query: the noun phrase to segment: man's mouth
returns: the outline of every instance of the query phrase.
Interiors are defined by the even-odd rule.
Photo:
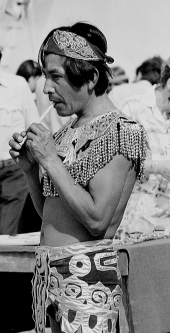
[[[60,100],[52,102],[54,103],[54,107],[57,106],[57,105],[62,103],[62,101]]]

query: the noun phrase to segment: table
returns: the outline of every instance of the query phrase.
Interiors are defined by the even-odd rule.
[[[33,273],[35,262],[35,246],[15,245],[9,245],[1,246],[0,244],[0,272],[12,272]]]
[[[123,251],[127,251],[128,261],[128,277],[126,283],[126,294],[130,316],[128,318],[130,326],[130,333],[170,333],[170,238],[165,238],[163,239],[148,241],[133,245],[123,246]]]
[[[132,245],[115,246],[120,251],[120,261],[119,265],[122,277],[124,295],[123,299],[129,326],[129,333],[166,333],[170,332],[170,238],[166,238],[164,239],[154,240]],[[34,254],[35,246],[18,246],[0,246],[0,272],[9,272],[32,273],[34,268],[35,259]]]

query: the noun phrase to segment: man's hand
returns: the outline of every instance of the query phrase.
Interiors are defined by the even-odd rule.
[[[9,152],[11,156],[20,167],[22,168],[25,173],[32,168],[33,164],[37,163],[33,156],[32,155],[31,151],[27,148],[26,149],[25,143],[22,147],[22,142],[25,136],[26,136],[26,132],[22,132],[21,134],[17,133],[14,133],[13,136],[13,140],[12,138],[9,142],[9,144],[11,148],[9,151]]]
[[[53,160],[57,160],[58,158],[56,151],[56,149],[52,135],[50,131],[45,128],[42,124],[33,123],[29,128],[27,131],[27,139],[25,145],[29,152],[30,151],[31,151],[32,157],[45,169]]]

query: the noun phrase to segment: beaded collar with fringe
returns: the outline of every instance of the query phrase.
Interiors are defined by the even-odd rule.
[[[144,175],[144,164],[146,157],[147,146],[146,139],[146,134],[142,125],[130,120],[119,110],[116,109],[95,118],[86,125],[76,128],[74,126],[76,119],[71,120],[67,123],[54,135],[54,139],[58,156],[62,159],[64,165],[77,184],[77,183],[86,188],[90,179],[94,177],[98,170],[102,168],[113,159],[116,154],[121,154],[129,160],[131,160],[136,171],[138,180],[142,179]],[[43,179],[43,196],[58,196],[58,193],[46,171],[45,171]]]

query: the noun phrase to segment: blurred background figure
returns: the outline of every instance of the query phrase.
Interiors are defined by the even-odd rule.
[[[13,74],[7,73],[0,68],[0,234],[7,234],[12,235],[17,234],[22,223],[22,214],[29,191],[26,179],[24,175],[9,154],[9,145],[8,143],[11,137],[14,132],[20,132],[27,129],[32,122],[36,122],[39,118],[38,112],[31,92],[29,86],[24,78]],[[0,50],[0,59],[2,56],[2,47]]]
[[[145,181],[141,184],[137,183],[135,186],[127,207],[122,224],[130,225],[133,221],[134,225],[141,220],[142,224],[145,220],[151,223],[161,216],[161,219],[169,218],[170,214],[170,131],[170,57],[167,61],[163,62],[160,73],[160,78],[155,75],[151,76],[154,83],[155,79],[159,84],[153,84],[150,89],[143,94],[128,97],[123,104],[122,111],[129,117],[143,125],[147,133],[149,146],[148,153],[148,157],[145,164]]]
[[[112,89],[108,95],[109,97],[118,109],[121,109],[123,103],[126,98],[133,95],[140,94],[141,94],[147,91],[152,85],[157,84],[159,83],[161,71],[161,66],[163,62],[163,59],[159,56],[155,56],[151,58],[144,61],[136,70],[136,76],[134,82],[130,83],[122,83],[121,85],[117,86],[113,85]]]
[[[36,103],[36,93],[35,95],[37,81],[40,77],[42,74],[41,70],[37,62],[32,60],[27,60],[23,62],[22,62],[17,71],[16,74],[17,75],[24,77],[28,83],[29,86],[31,91],[33,94]]]
[[[158,84],[160,80],[161,71],[161,67],[163,62],[163,59],[159,56],[155,56],[149,59],[148,59],[141,64],[136,70],[136,75],[135,82],[138,82],[142,80],[146,80],[150,82],[152,84],[150,85]]]
[[[108,95],[109,93],[113,88],[115,86],[116,86],[120,85],[124,83],[128,83],[129,81],[129,80],[124,69],[122,67],[118,66],[112,66],[114,67],[110,67],[111,73],[112,76],[109,75],[109,84],[107,90]]]

